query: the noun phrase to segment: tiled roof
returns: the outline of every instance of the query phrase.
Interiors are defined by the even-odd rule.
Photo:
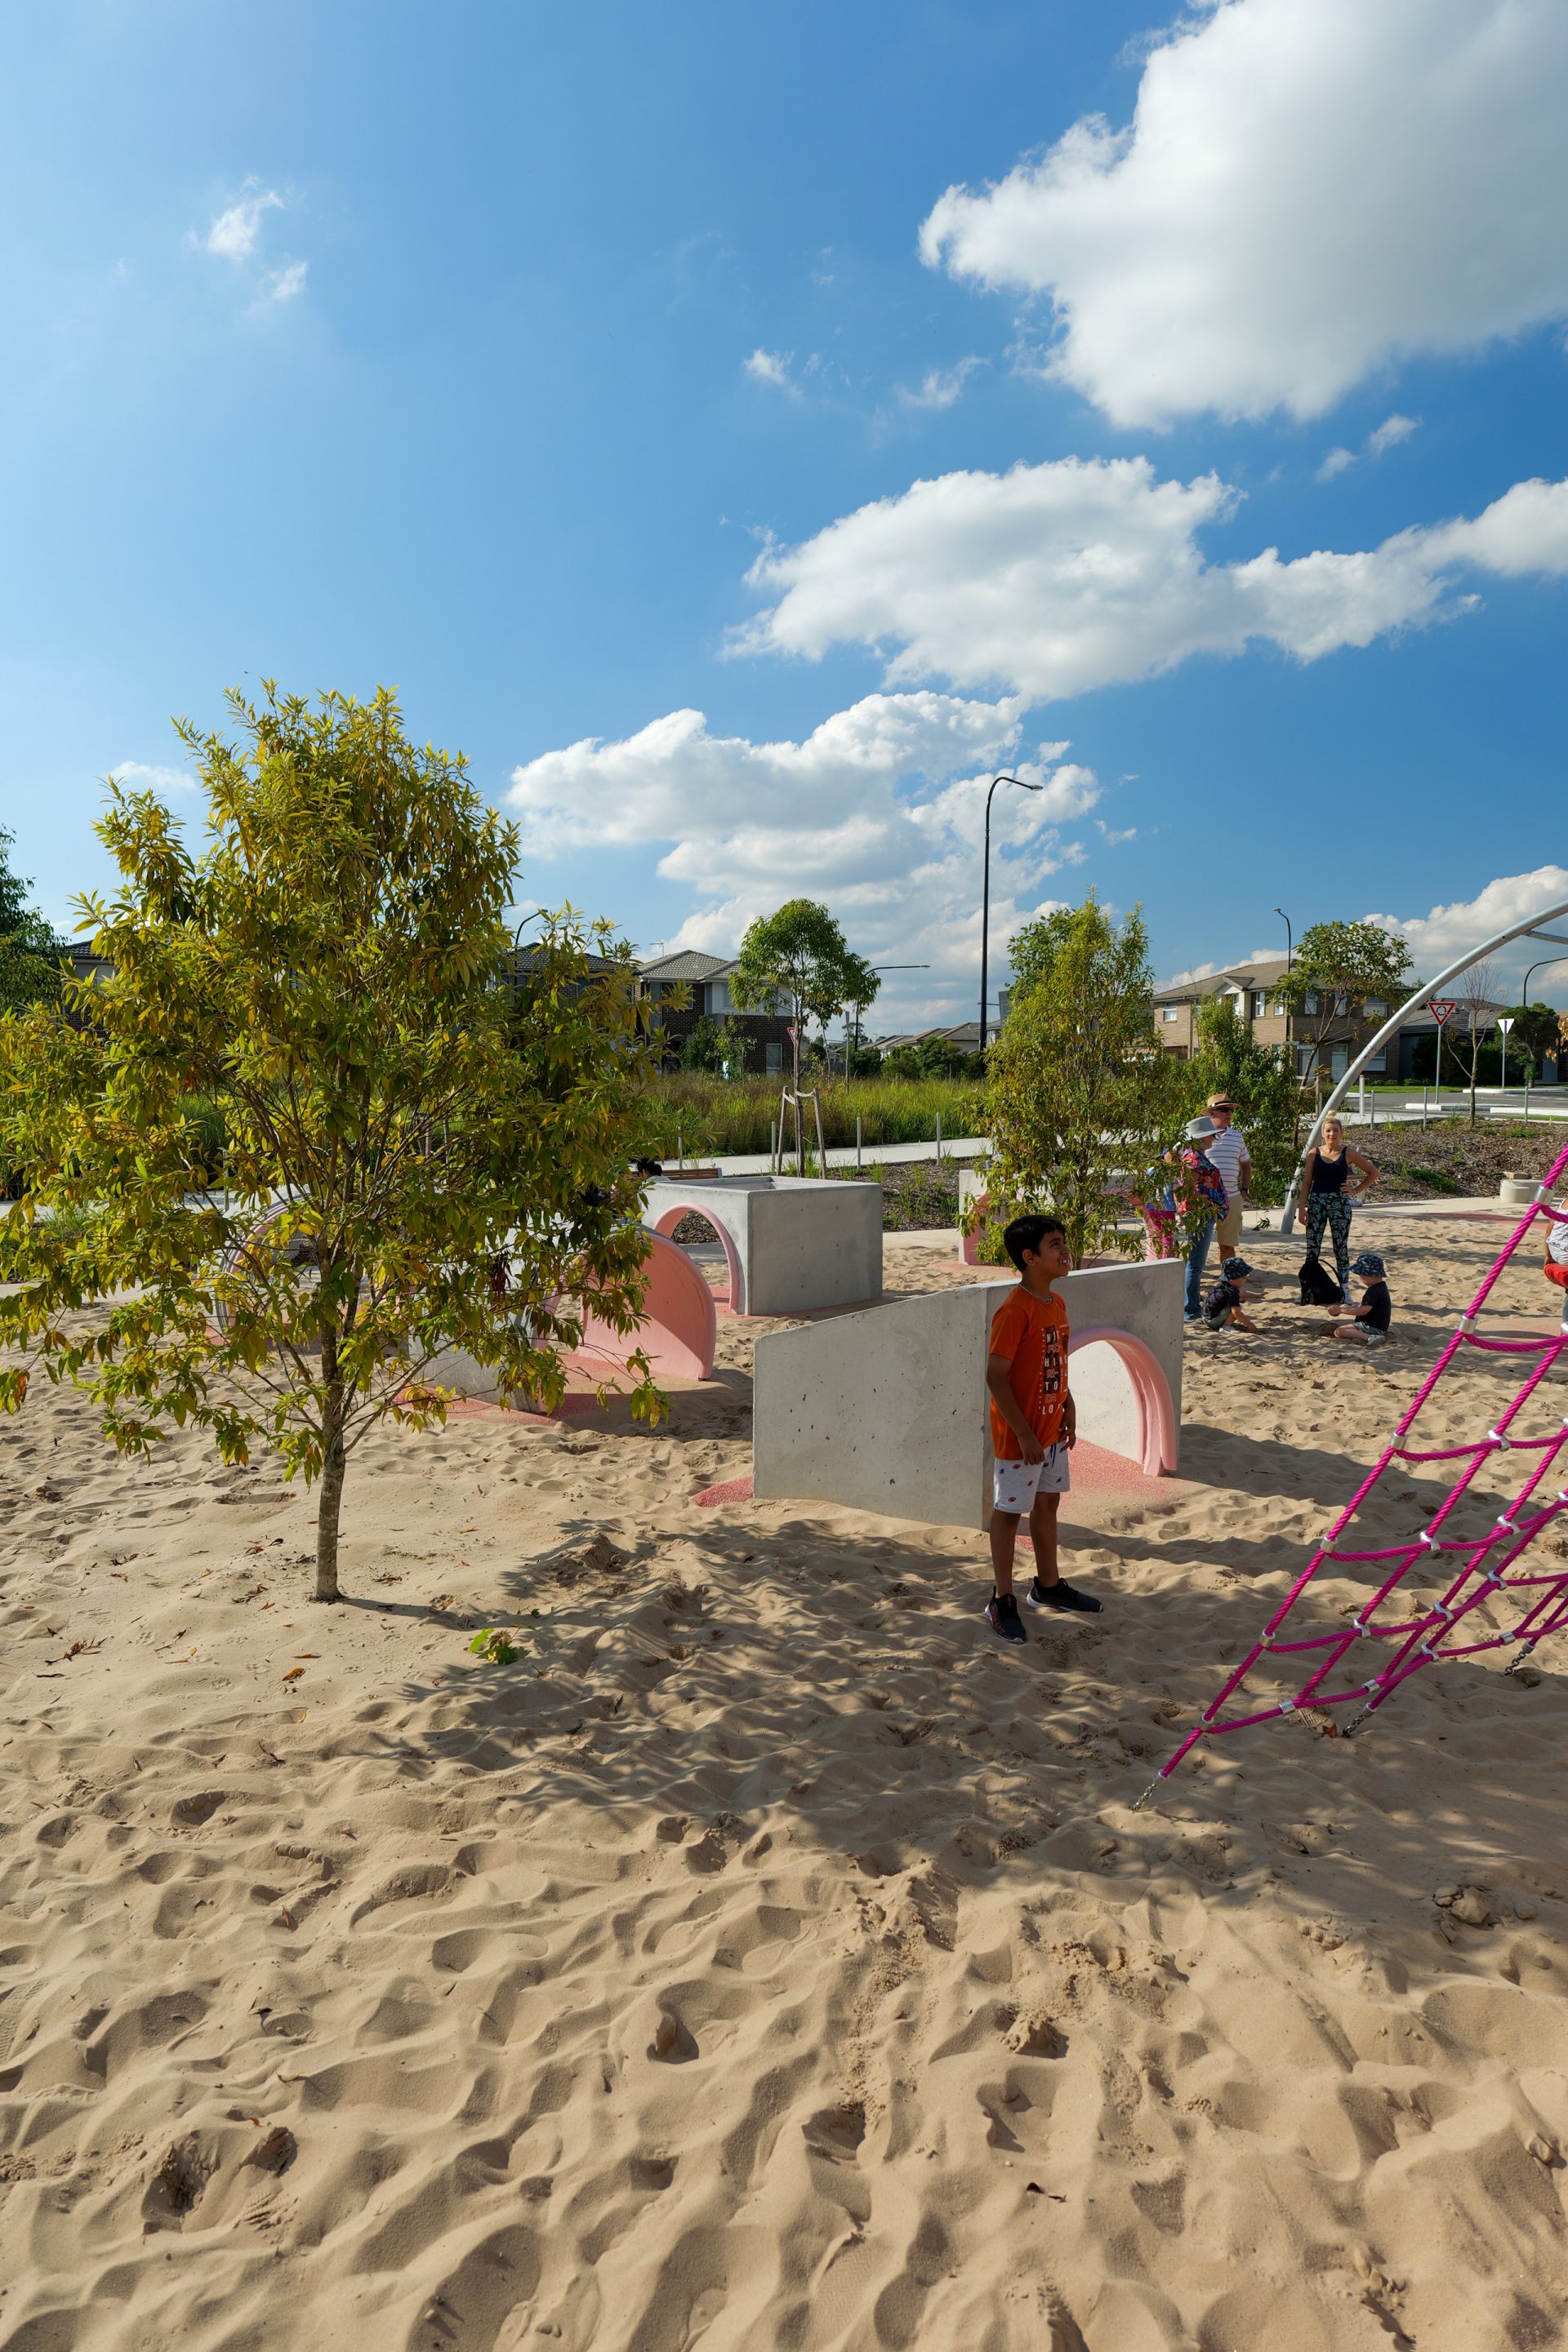
[[[720,958],[700,951],[679,950],[638,963],[638,969],[641,978],[677,982],[710,982],[733,970],[735,960]]]
[[[1229,988],[1268,988],[1276,985],[1288,968],[1286,958],[1280,956],[1258,959],[1211,973],[1202,979],[1172,983],[1152,992],[1156,1003],[1212,997]]]

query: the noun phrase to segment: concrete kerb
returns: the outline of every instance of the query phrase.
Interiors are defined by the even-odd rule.
[[[992,1321],[1012,1282],[970,1284],[759,1339],[754,1357],[752,1489],[758,1500],[817,1500],[928,1524],[984,1529],[990,1518],[992,1454],[985,1407],[984,1368]],[[1085,1270],[1058,1286],[1073,1328],[1071,1381],[1081,1436],[1156,1474],[1178,1469],[1183,1369],[1182,1264],[1165,1263]]]
[[[738,1316],[779,1316],[856,1304],[879,1297],[882,1286],[882,1192],[878,1184],[767,1176],[689,1179],[666,1175],[649,1182],[643,1222],[652,1232],[670,1236],[687,1213],[699,1213],[711,1224],[723,1248],[729,1274],[729,1306]]]

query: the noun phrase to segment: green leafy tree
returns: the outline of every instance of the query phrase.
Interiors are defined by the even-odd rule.
[[[62,989],[62,961],[68,948],[41,913],[27,904],[26,894],[30,885],[12,870],[9,856],[16,836],[6,828],[0,825],[0,1013],[18,1012],[34,1003],[58,1003]]]
[[[426,1429],[445,1419],[440,1359],[458,1348],[491,1368],[502,1391],[557,1402],[585,1298],[630,1343],[642,1298],[641,1180],[628,1173],[629,1127],[645,1078],[629,949],[551,916],[523,967],[513,957],[502,917],[513,896],[518,835],[479,801],[458,758],[407,741],[394,698],[280,697],[270,684],[259,708],[229,696],[237,743],[179,724],[206,793],[206,845],[195,855],[155,797],[117,790],[99,829],[123,877],[113,902],[82,901],[112,982],[0,1023],[0,1146],[30,1172],[30,1192],[0,1226],[0,1406],[17,1410],[36,1368],[89,1391],[116,1447],[145,1454],[176,1424],[207,1428],[227,1462],[270,1445],[289,1475],[319,1482],[315,1599],[336,1601],[340,1510],[348,1454],[379,1419]],[[220,1115],[226,1182],[211,1184],[195,1106]],[[662,1410],[640,1352],[629,1350],[634,1412]]]
[[[1008,948],[1012,974],[1009,1011],[1051,971],[1056,960],[1072,933],[1079,910],[1069,908],[1056,908],[1028,921],[1014,936]]]
[[[1091,895],[1083,906],[1038,919],[1014,940],[1014,972],[1020,977],[1006,1023],[988,1055],[986,1102],[994,1153],[990,1167],[990,1216],[1003,1221],[1026,1208],[1047,1207],[1061,1217],[1075,1258],[1108,1247],[1131,1246],[1116,1230],[1126,1206],[1110,1187],[1117,1177],[1142,1170],[1158,1158],[1182,1109],[1184,1066],[1160,1053],[1153,1035],[1152,984],[1145,927],[1139,908],[1117,925]]]
[[[884,1067],[889,1075],[917,1080],[981,1076],[984,1066],[978,1054],[969,1055],[947,1038],[930,1037],[892,1048],[884,1058]]]
[[[1196,1016],[1197,1051],[1184,1067],[1189,1078],[1188,1115],[1196,1115],[1214,1095],[1224,1090],[1233,1099],[1235,1123],[1246,1139],[1252,1168],[1251,1192],[1256,1201],[1271,1205],[1285,1200],[1298,1157],[1302,1089],[1287,1048],[1258,1043],[1235,1002],[1226,996],[1203,1000]]]
[[[721,1024],[707,1013],[700,1014],[680,1044],[678,1064],[682,1070],[727,1077],[740,1075],[744,1068],[745,1039],[733,1018],[726,1018]]]
[[[1275,985],[1275,992],[1298,1021],[1311,1020],[1315,1025],[1305,1042],[1311,1047],[1302,1079],[1320,1096],[1334,1046],[1350,1043],[1356,1035],[1368,999],[1384,1003],[1390,1013],[1408,992],[1410,960],[1405,942],[1371,921],[1331,921],[1309,927],[1297,949],[1292,967]]]
[[[768,1007],[782,994],[789,1003],[793,1024],[792,1084],[799,1091],[802,1051],[807,1020],[816,1020],[821,1031],[849,1004],[868,1005],[876,997],[880,977],[847,946],[840,926],[825,906],[803,898],[788,901],[770,916],[757,919],[746,930],[730,982],[731,999],[741,1011]],[[805,1131],[797,1127],[798,1163],[804,1172]]]
[[[1510,1060],[1521,1060],[1533,1076],[1546,1056],[1557,1055],[1559,1043],[1559,1015],[1555,1008],[1539,1001],[1530,1005],[1519,1004],[1509,1008],[1515,1024],[1508,1041]]]

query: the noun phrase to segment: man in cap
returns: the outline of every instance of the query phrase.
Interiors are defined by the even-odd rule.
[[[1210,1098],[1206,1109],[1215,1129],[1205,1147],[1207,1158],[1221,1174],[1227,1196],[1226,1212],[1215,1228],[1215,1238],[1221,1261],[1236,1254],[1240,1240],[1242,1221],[1242,1195],[1250,1187],[1251,1163],[1243,1135],[1234,1125],[1234,1105],[1223,1090]]]

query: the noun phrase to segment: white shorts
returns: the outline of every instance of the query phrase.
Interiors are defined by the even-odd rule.
[[[1065,1442],[1059,1442],[1046,1449],[1043,1460],[1038,1465],[997,1458],[994,1460],[994,1510],[1026,1517],[1037,1494],[1064,1494],[1070,1491],[1069,1450]]]

